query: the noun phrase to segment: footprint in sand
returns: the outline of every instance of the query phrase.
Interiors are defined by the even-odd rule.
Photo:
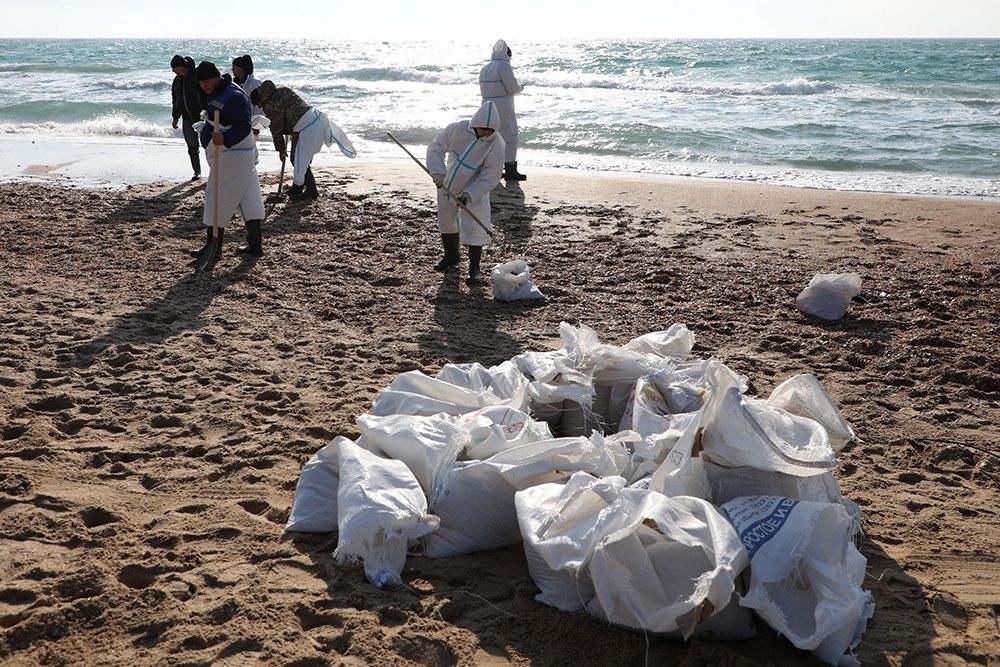
[[[121,521],[121,517],[107,509],[99,507],[90,507],[81,511],[79,514],[82,521],[87,528],[93,528]]]
[[[247,512],[253,515],[263,517],[268,521],[277,525],[284,525],[287,521],[289,508],[282,509],[274,507],[264,500],[254,499],[250,499],[237,502],[237,504]]]
[[[387,648],[403,658],[421,665],[451,665],[458,664],[458,656],[442,641],[415,636],[407,637],[395,635],[387,643]]]
[[[216,645],[225,640],[225,636],[215,636],[206,638],[200,635],[192,635],[185,638],[179,646],[186,651],[198,651],[206,649]]]
[[[29,408],[35,411],[45,413],[55,413],[75,407],[75,402],[73,398],[67,394],[63,393],[61,394],[51,395],[37,401],[28,405]]]
[[[183,420],[178,416],[174,414],[166,415],[160,414],[153,417],[149,424],[154,428],[173,428],[183,426],[184,424]]]
[[[56,593],[65,600],[71,600],[96,597],[105,591],[106,574],[95,569],[91,569],[80,572],[75,572],[59,579],[55,587]]]
[[[140,590],[148,587],[156,581],[156,572],[150,568],[135,564],[124,566],[117,577],[117,581],[130,588]]]
[[[913,471],[900,473],[897,478],[897,479],[904,484],[915,485],[927,478],[920,472]]]
[[[23,418],[14,418],[0,431],[0,440],[8,441],[17,439],[26,433],[29,428],[31,423],[29,419]]]
[[[340,613],[316,610],[302,605],[297,608],[295,613],[298,618],[303,631],[307,631],[319,627],[330,626],[339,628],[344,626],[345,619]]]
[[[244,653],[256,653],[262,651],[264,646],[260,640],[251,638],[244,638],[235,641],[229,644],[218,653],[215,659],[217,661]],[[257,661],[247,658],[245,664]]]

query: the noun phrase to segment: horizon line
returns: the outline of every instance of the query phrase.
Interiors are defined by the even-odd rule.
[[[671,41],[694,40],[812,40],[817,41],[832,40],[1000,40],[999,36],[860,36],[843,35],[843,36],[686,36],[610,36],[596,37],[568,36],[552,39],[524,38],[518,40],[525,42],[595,41],[620,40],[656,40]],[[216,41],[239,39],[258,40],[276,40],[317,41],[339,43],[366,41],[393,42],[408,42],[441,41],[436,37],[416,38],[382,37],[371,37],[348,39],[332,39],[317,37],[272,37],[233,36],[223,37],[186,36],[24,36],[10,36],[0,35],[0,40],[124,40],[128,39],[143,40],[193,40]]]

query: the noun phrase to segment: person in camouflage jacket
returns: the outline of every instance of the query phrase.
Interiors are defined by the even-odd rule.
[[[296,128],[312,108],[293,89],[283,86],[277,86],[270,80],[265,80],[251,94],[251,102],[261,107],[269,120],[274,146],[283,162],[288,156],[285,135],[292,135],[291,150],[290,154],[293,166],[300,160],[306,166],[302,183],[297,180],[288,191],[289,198],[315,198],[318,194],[315,179],[309,165],[314,154],[297,155],[298,141],[298,132]],[[301,167],[295,170],[297,175],[302,171]]]

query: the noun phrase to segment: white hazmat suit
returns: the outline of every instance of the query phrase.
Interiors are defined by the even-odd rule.
[[[493,101],[500,115],[502,135],[506,144],[505,163],[517,162],[518,130],[513,96],[519,94],[523,89],[514,74],[510,62],[507,43],[502,38],[493,45],[492,60],[481,69],[479,80],[483,102]]]
[[[467,206],[492,232],[489,193],[499,184],[504,165],[505,141],[501,134],[503,126],[495,102],[488,101],[483,104],[470,121],[461,121],[448,125],[429,145],[427,151],[427,168],[436,179],[443,174],[443,185],[457,196],[467,192],[469,198]],[[468,214],[460,210],[456,202],[441,187],[437,194],[439,231],[443,234],[459,233],[462,245],[483,246],[489,243],[490,237]],[[495,130],[490,136],[479,138],[474,131],[476,127]]]
[[[262,220],[265,215],[264,206],[256,166],[256,151],[254,134],[250,133],[240,142],[229,148],[209,144],[206,148],[207,159],[210,169],[209,179],[205,191],[204,225],[212,227],[218,205],[218,226],[224,229],[228,226],[234,214],[238,212],[244,221]],[[219,203],[215,199],[215,182],[218,178]],[[217,147],[219,152],[219,164],[215,163]]]
[[[329,119],[326,114],[313,107],[302,115],[292,130],[298,135],[293,162],[294,166],[293,182],[300,186],[304,184],[306,173],[314,156],[325,146],[337,145],[340,150],[346,157],[353,158],[357,155],[352,143],[341,129]]]

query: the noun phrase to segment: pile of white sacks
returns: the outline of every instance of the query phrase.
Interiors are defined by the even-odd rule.
[[[529,571],[540,592],[536,600],[567,612],[586,611],[605,622],[650,633],[686,638],[743,639],[755,634],[754,614],[796,644],[831,664],[858,664],[852,655],[875,608],[870,593],[862,589],[866,561],[853,544],[861,522],[857,505],[843,498],[833,473],[837,452],[855,436],[831,398],[812,375],[797,375],[779,385],[765,401],[746,396],[747,380],[716,359],[689,359],[695,337],[683,324],[642,336],[622,346],[603,344],[592,329],[561,324],[562,350],[525,353],[490,369],[477,364],[447,365],[434,378],[417,371],[402,373],[377,395],[370,413],[358,417],[359,439],[337,438],[306,463],[300,477],[287,531],[338,532],[337,562],[362,561],[367,578],[377,587],[398,584],[408,551],[420,548],[427,557],[444,558],[523,543]]]

